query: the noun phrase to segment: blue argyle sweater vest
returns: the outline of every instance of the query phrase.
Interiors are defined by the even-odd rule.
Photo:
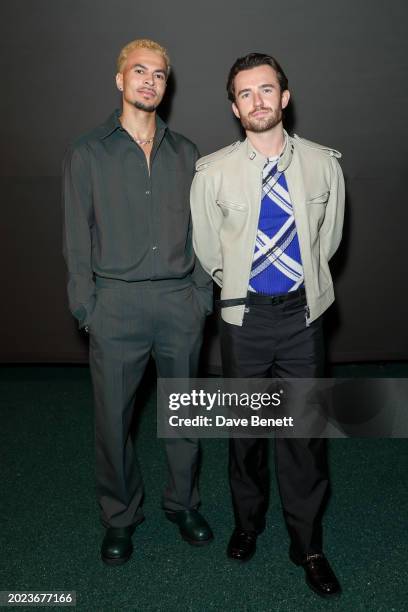
[[[254,253],[249,282],[249,291],[267,295],[275,295],[284,294],[302,287],[304,282],[303,270],[293,209],[284,173],[278,171],[278,158],[268,159],[263,169],[262,197],[259,220]]]

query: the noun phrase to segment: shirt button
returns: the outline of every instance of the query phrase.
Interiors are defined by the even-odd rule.
[[[148,195],[150,195],[150,190],[146,190],[145,194]]]

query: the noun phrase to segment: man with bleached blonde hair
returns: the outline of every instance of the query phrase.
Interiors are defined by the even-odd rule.
[[[144,518],[141,507],[143,488],[140,470],[134,456],[134,442],[130,433],[137,388],[152,354],[160,377],[186,378],[196,376],[205,318],[212,308],[212,281],[194,257],[189,201],[189,191],[199,153],[195,145],[183,136],[170,130],[155,112],[165,93],[170,64],[167,51],[153,40],[139,39],[125,45],[118,58],[116,84],[122,95],[122,110],[114,112],[105,123],[76,140],[68,149],[64,162],[64,254],[68,269],[68,293],[71,312],[90,337],[90,363],[95,399],[95,434],[97,491],[103,525],[107,528],[101,551],[102,560],[109,565],[120,565],[130,558],[133,548],[131,537],[135,528]],[[197,486],[198,440],[177,438],[166,440],[169,480],[162,499],[166,518],[178,525],[182,537],[192,545],[206,545],[213,537],[210,527],[197,510],[200,501]]]

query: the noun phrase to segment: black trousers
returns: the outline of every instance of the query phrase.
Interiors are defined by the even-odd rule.
[[[143,482],[130,430],[134,411],[136,391],[151,354],[154,358],[159,376],[187,378],[197,375],[205,316],[197,298],[195,289],[190,280],[152,281],[128,283],[97,278],[97,299],[90,323],[90,366],[94,390],[95,412],[96,487],[102,522],[105,526],[122,527],[138,523],[143,519],[141,504],[143,496]],[[169,469],[169,480],[163,496],[164,510],[175,511],[197,507],[200,502],[197,485],[197,468],[199,453],[198,439],[167,439],[165,445]]]
[[[222,322],[221,333],[221,350],[224,376],[230,378],[272,377],[292,378],[310,378],[323,376],[324,358],[324,349],[321,317],[306,328],[305,319],[305,300],[303,296],[275,305],[250,305],[241,327]],[[275,466],[284,516],[291,542],[291,555],[299,561],[307,554],[322,552],[322,516],[328,495],[329,482],[325,439],[294,439],[276,438],[275,443]],[[269,496],[268,439],[230,439],[229,471],[233,505],[236,525],[246,530],[263,532]]]

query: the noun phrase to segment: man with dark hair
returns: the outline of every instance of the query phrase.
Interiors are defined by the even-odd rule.
[[[230,70],[227,81],[227,90],[228,98],[233,104],[235,101],[235,78],[238,73],[244,70],[247,70],[261,66],[268,65],[274,70],[280,86],[280,90],[283,91],[288,90],[288,80],[282,68],[275,58],[269,55],[258,53],[251,53],[241,58],[238,58]]]
[[[247,138],[197,161],[191,194],[194,247],[203,267],[221,287],[221,346],[224,377],[243,377],[312,378],[322,376],[324,357],[322,315],[334,300],[333,286],[328,265],[341,240],[344,206],[344,181],[335,150],[297,137],[291,138],[283,128],[282,116],[290,98],[286,76],[276,59],[264,54],[253,53],[236,61],[230,71],[227,88],[234,113],[244,127]],[[276,470],[284,515],[290,538],[290,557],[294,563],[304,567],[307,584],[320,595],[327,596],[340,593],[340,586],[323,552],[321,520],[329,490],[329,481],[325,440],[277,438],[275,442]],[[255,554],[257,536],[264,530],[268,495],[267,439],[230,439],[230,481],[236,526],[226,552],[231,559],[247,561]]]
[[[155,112],[164,95],[170,67],[166,50],[152,40],[141,39],[131,42],[123,48],[118,58],[116,84],[122,95],[122,112],[115,111],[105,123],[82,137],[68,149],[64,162],[64,252],[69,274],[68,292],[71,311],[90,335],[90,365],[95,397],[95,434],[97,491],[103,525],[107,527],[101,550],[102,560],[109,565],[120,565],[129,559],[133,550],[131,537],[135,528],[143,519],[142,507],[143,487],[141,474],[134,455],[134,442],[130,433],[136,391],[150,357],[154,356],[159,376],[185,378],[196,376],[205,317],[212,309],[212,281],[195,260],[192,244],[189,193],[198,154],[196,146],[184,137],[170,130]],[[202,545],[213,540],[211,529],[197,510],[200,501],[197,485],[199,447],[197,439],[167,439],[166,448],[170,474],[163,501],[166,517],[178,525],[182,537],[191,544]]]

